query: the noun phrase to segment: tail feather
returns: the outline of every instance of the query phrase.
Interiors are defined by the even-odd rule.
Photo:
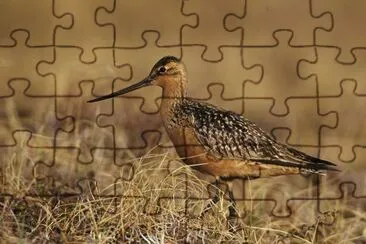
[[[300,162],[296,161],[292,161],[276,159],[252,159],[255,161],[260,163],[269,164],[287,167],[297,168],[306,170],[314,172],[323,171],[321,170],[334,171],[339,171],[341,170],[337,169],[335,164],[328,161],[327,161],[309,156],[310,158],[308,160]]]
[[[337,165],[331,162],[317,158],[310,156],[308,156],[309,159],[307,160],[311,161],[308,163],[315,168],[314,169],[324,170],[335,171],[341,171],[335,167],[337,167]]]
[[[317,170],[322,170],[337,171],[341,171],[335,167],[337,167],[337,165],[331,162],[318,158],[314,157],[304,153],[292,148],[287,148],[293,155],[296,158],[300,160],[301,164],[307,165],[305,167],[310,169]]]

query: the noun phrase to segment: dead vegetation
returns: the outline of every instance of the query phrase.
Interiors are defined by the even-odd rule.
[[[67,150],[60,150],[55,157],[56,164],[49,163],[49,152],[45,149],[29,143],[30,135],[28,131],[20,131],[15,134],[16,144],[10,147],[1,147],[0,190],[0,239],[5,243],[111,243],[132,242],[155,243],[216,243],[220,242],[261,243],[365,243],[366,225],[365,200],[346,195],[341,199],[322,205],[322,213],[314,209],[314,201],[303,201],[287,219],[271,216],[273,205],[258,201],[238,201],[238,208],[242,218],[231,220],[226,219],[228,201],[221,196],[220,202],[204,215],[200,215],[208,202],[207,179],[198,176],[188,167],[180,163],[174,155],[163,150],[155,148],[139,157],[132,151],[124,152],[130,159],[117,166],[112,164],[112,155],[107,152],[95,152],[93,164],[82,164],[75,161],[75,154]],[[266,195],[274,187],[273,181],[267,180],[259,187],[252,187],[250,197]],[[14,112],[10,111],[7,118],[9,127],[2,127],[11,131],[22,126],[13,126],[21,121]],[[39,128],[38,133],[31,135],[39,141],[44,140],[53,141],[43,133],[46,126]],[[86,128],[91,134],[94,128]],[[80,138],[80,145],[84,141]]]
[[[64,242],[69,243],[82,242],[103,243],[134,242],[157,243],[172,243],[181,242],[200,243],[235,242],[259,243],[360,243],[365,240],[363,236],[366,214],[358,209],[343,205],[334,206],[324,213],[319,214],[309,212],[309,216],[291,216],[291,218],[274,218],[269,215],[255,216],[249,211],[239,220],[226,220],[226,205],[229,201],[223,200],[203,217],[199,215],[209,200],[198,200],[193,195],[202,195],[202,189],[206,189],[207,183],[196,177],[188,167],[181,165],[163,176],[161,171],[170,171],[166,168],[173,159],[160,155],[149,155],[134,162],[135,173],[131,180],[118,182],[124,194],[117,196],[98,196],[109,189],[101,189],[90,181],[83,185],[83,194],[41,196],[37,194],[46,192],[42,181],[30,180],[22,177],[24,161],[17,161],[22,157],[7,154],[8,161],[4,161],[2,167],[7,179],[6,184],[1,187],[11,194],[1,196],[0,218],[1,222],[0,233],[2,239],[9,243],[29,243]],[[251,209],[260,208],[260,203],[252,203]],[[185,183],[188,178],[190,184]],[[185,195],[188,191],[190,196]]]

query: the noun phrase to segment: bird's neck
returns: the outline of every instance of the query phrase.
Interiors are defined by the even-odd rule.
[[[187,90],[187,82],[184,77],[180,77],[179,80],[171,80],[171,82],[167,82],[165,86],[163,88],[162,99],[160,109],[161,114],[166,116],[174,111],[174,107],[179,104],[182,103],[186,96]]]
[[[170,101],[174,102],[178,102],[186,97],[187,89],[187,81],[185,76],[181,76],[171,79],[170,81],[166,82],[163,88],[162,98],[167,102]]]

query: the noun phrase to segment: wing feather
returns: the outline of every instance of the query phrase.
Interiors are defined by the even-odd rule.
[[[219,159],[231,159],[248,160],[263,164],[269,164],[290,167],[295,167],[315,172],[322,170],[336,170],[333,163],[313,157],[277,142],[267,133],[255,124],[244,117],[233,112],[220,109],[209,104],[187,99],[182,105],[181,109],[187,118],[189,125],[193,127],[197,138],[207,151]]]

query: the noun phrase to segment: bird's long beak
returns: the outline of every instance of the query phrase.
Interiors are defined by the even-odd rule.
[[[150,77],[146,77],[146,78],[139,82],[128,87],[112,93],[107,95],[96,98],[88,101],[88,103],[91,103],[107,99],[122,95],[130,92],[141,88],[146,86],[150,85],[152,80]]]

